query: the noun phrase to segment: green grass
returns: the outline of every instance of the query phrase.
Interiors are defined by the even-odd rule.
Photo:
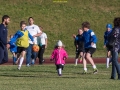
[[[27,21],[28,17],[32,16],[34,18],[35,22],[35,24],[43,26],[44,30],[44,32],[46,32],[48,36],[48,48],[47,48],[45,53],[46,55],[50,55],[57,40],[62,40],[65,45],[69,55],[74,55],[75,51],[75,48],[73,42],[72,34],[77,34],[77,31],[80,26],[81,28],[81,23],[85,21],[89,21],[91,25],[91,29],[93,29],[98,39],[97,47],[97,51],[95,55],[96,56],[105,56],[105,53],[103,49],[103,36],[105,29],[105,25],[108,23],[112,23],[114,18],[114,17],[118,17],[120,12],[120,0],[67,0],[67,2],[65,3],[54,3],[53,0],[25,0],[27,1],[19,0],[0,0],[0,17],[1,19],[2,15],[7,14],[11,17],[11,22],[9,25],[9,35],[12,34],[14,34],[19,28],[19,23],[22,19],[23,20]],[[101,54],[102,51],[102,55]]]
[[[108,69],[107,70],[105,64],[98,64],[97,66],[99,70],[100,71],[96,74],[92,74],[93,70],[91,66],[92,65],[88,65],[88,74],[84,75],[82,73],[83,70],[82,65],[78,65],[76,68],[73,64],[68,64],[70,65],[66,65],[63,71],[63,75],[61,77],[57,76],[56,70],[55,69],[55,65],[44,65],[40,66],[36,65],[32,67],[30,67],[22,66],[21,71],[17,70],[17,66],[8,65],[4,66],[4,65],[0,67],[0,90],[120,90],[119,83],[120,85],[119,80],[110,80],[111,68],[111,67]]]

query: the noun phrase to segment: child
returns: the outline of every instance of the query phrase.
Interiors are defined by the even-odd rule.
[[[42,32],[42,33],[37,39],[38,41],[37,42],[40,48],[39,53],[38,51],[39,64],[42,65],[45,60],[43,59],[43,55],[45,50],[47,47],[47,37],[46,33],[43,32],[43,28],[41,26],[39,27]]]
[[[112,25],[111,24],[107,24],[106,26],[106,30],[104,34],[104,48],[108,47],[107,48],[107,54],[106,63],[106,67],[109,68],[109,65],[111,57],[111,50],[112,48],[106,45],[108,41],[108,35],[111,33],[112,29]]]
[[[17,46],[15,44],[11,44],[13,45],[10,45],[10,52],[12,53],[13,57],[13,65],[15,65],[17,60],[17,54],[16,56],[17,52]],[[10,39],[13,38],[13,35],[10,35]]]
[[[98,68],[97,70],[95,63],[94,65],[94,62],[92,58],[92,54],[96,51],[96,45],[97,39],[95,33],[91,30],[90,29],[90,23],[88,22],[83,22],[82,25],[83,31],[84,29],[83,35],[84,41],[85,55],[85,59],[88,60],[89,60],[93,67],[93,72],[94,74],[98,72]],[[82,73],[86,72],[85,73],[87,72],[87,68],[84,68],[84,72]]]
[[[63,46],[62,42],[60,40],[57,42],[57,46],[52,53],[51,58],[50,60],[53,61],[51,60],[55,60],[56,69],[58,73],[59,77],[60,76],[62,75],[62,71],[64,67],[65,63],[65,59],[66,60],[68,56],[67,53],[62,46]]]
[[[83,31],[80,27],[80,29],[78,29],[78,35],[73,37],[75,38],[75,39],[74,43],[76,47],[76,53],[75,62],[75,66],[77,66],[77,64],[79,56],[80,54],[80,62],[82,62],[84,52],[84,48],[83,35]]]
[[[18,70],[20,70],[25,56],[27,47],[29,46],[29,41],[28,43],[29,37],[32,41],[33,43],[33,37],[29,34],[28,30],[25,30],[26,24],[26,22],[25,21],[21,21],[20,24],[20,26],[21,30],[18,30],[14,36],[13,37],[12,39],[11,37],[10,44],[15,44],[16,42],[17,48],[17,53],[20,54],[20,60],[18,68]]]

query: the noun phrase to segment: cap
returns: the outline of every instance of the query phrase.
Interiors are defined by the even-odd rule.
[[[57,46],[62,46],[62,43],[60,39],[57,43]]]
[[[111,28],[112,30],[112,24],[108,24],[107,23],[106,28]]]

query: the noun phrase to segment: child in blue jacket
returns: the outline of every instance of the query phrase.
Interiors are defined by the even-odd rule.
[[[95,34],[90,28],[90,23],[88,22],[83,22],[82,25],[83,31],[84,29],[83,36],[84,42],[85,54],[85,58],[86,60],[85,61],[87,60],[90,61],[91,64],[93,68],[93,72],[94,74],[98,72],[98,70],[92,58],[92,54],[96,51],[96,46],[97,38]],[[86,74],[87,70],[87,69],[88,68],[84,68],[84,72],[82,72]],[[84,62],[84,63],[85,63],[85,62]]]
[[[111,33],[112,29],[112,25],[111,24],[107,24],[106,26],[106,30],[104,34],[104,48],[107,48],[107,54],[106,63],[106,67],[109,68],[109,64],[111,59],[111,50],[112,48],[108,46],[107,47],[108,39],[108,35]]]
[[[14,43],[17,47],[17,53],[19,54],[20,58],[19,67],[18,65],[18,70],[20,70],[25,56],[27,47],[29,46],[29,42],[28,39],[29,41],[29,37],[34,44],[34,39],[33,38],[28,31],[28,30],[25,29],[26,25],[26,22],[24,21],[22,21],[21,20],[20,25],[21,30],[18,30],[16,33],[13,37],[12,39],[11,37],[10,44],[14,45]]]

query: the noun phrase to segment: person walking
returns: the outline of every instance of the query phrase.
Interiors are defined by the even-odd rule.
[[[111,51],[112,57],[112,67],[111,78],[109,79],[115,79],[116,77],[116,70],[118,75],[118,80],[120,80],[120,66],[118,60],[118,56],[119,58],[118,54],[120,51],[120,17],[118,17],[114,19],[113,24],[114,22],[114,27],[112,31],[110,37],[109,35],[108,43],[111,42],[113,42],[113,47]]]
[[[38,44],[40,49],[38,52],[39,64],[42,65],[44,61],[45,62],[44,58],[43,60],[43,55],[45,50],[47,47],[47,37],[46,33],[43,32],[43,27],[39,26],[41,27],[39,27],[42,32],[43,33],[39,36],[37,42],[38,40]]]
[[[29,17],[28,20],[29,24],[30,25],[26,26],[26,28],[33,37],[35,42],[36,45],[37,43],[37,37],[41,35],[41,31],[38,26],[34,24],[34,20],[33,17]],[[29,41],[29,47],[27,48],[26,59],[26,65],[29,66],[32,64],[33,65],[34,65],[36,57],[38,57],[36,55],[38,54],[32,50],[33,44],[33,43],[30,39]],[[32,57],[32,62],[31,60]]]

